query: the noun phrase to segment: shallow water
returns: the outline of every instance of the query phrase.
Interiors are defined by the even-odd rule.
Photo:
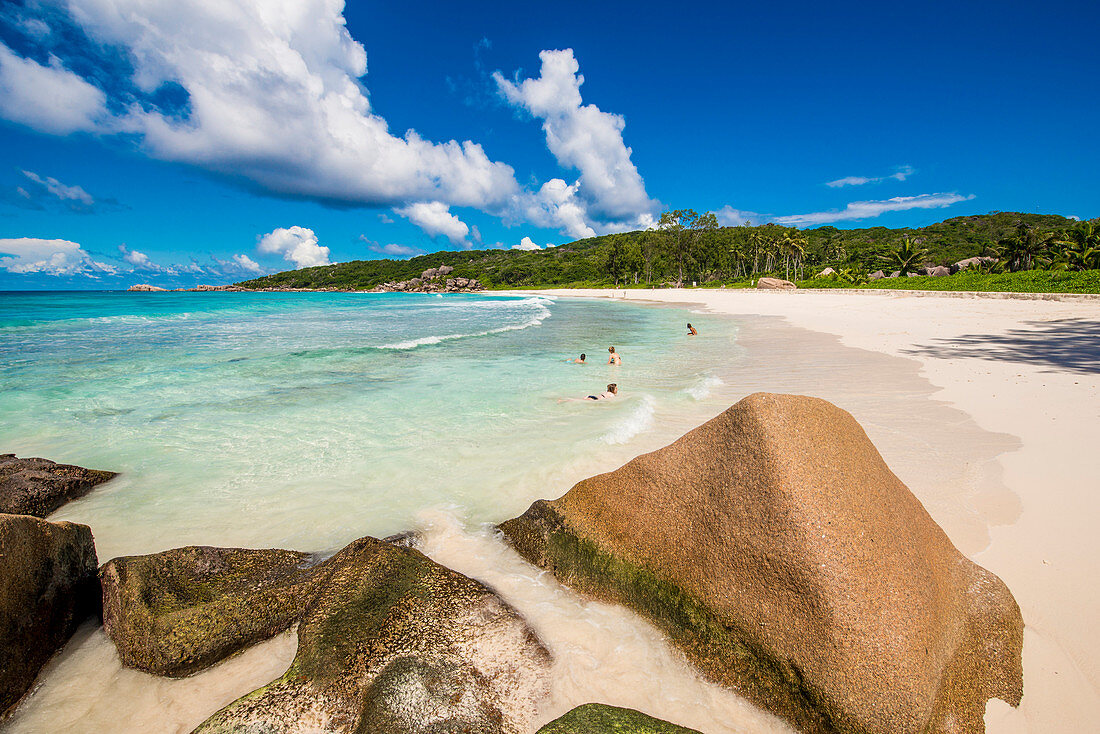
[[[520,513],[535,499],[557,497],[582,478],[615,468],[640,453],[662,446],[757,389],[810,394],[827,398],[855,414],[888,462],[966,553],[982,549],[991,525],[1014,520],[987,509],[1008,506],[995,456],[1014,447],[1012,438],[981,431],[965,414],[936,402],[913,362],[840,346],[835,338],[790,327],[778,319],[748,316],[736,319],[598,300],[338,294],[125,294],[0,296],[0,371],[6,388],[0,396],[0,448],[126,473],[53,516],[91,524],[102,559],[193,543],[333,550],[357,537],[420,529],[428,555],[491,586],[522,613],[554,654],[552,697],[542,706],[542,722],[588,700],[628,706],[713,734],[789,731],[782,723],[696,675],[658,631],[624,608],[585,601],[515,555],[488,525]],[[294,636],[286,634],[184,681],[170,681],[123,669],[102,630],[87,628],[54,660],[38,688],[8,723],[10,731],[189,731],[207,714],[282,672],[294,654]],[[619,383],[624,395],[612,403],[558,402],[596,392],[609,380]],[[609,343],[624,355],[622,367],[603,365]],[[688,318],[701,330],[698,338],[683,335]],[[565,363],[583,349],[591,365]]]

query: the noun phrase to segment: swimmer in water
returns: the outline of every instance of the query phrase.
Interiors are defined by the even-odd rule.
[[[607,364],[621,365],[621,360],[620,356],[616,352],[615,347],[611,346],[613,347],[609,347],[609,359]]]
[[[614,398],[617,396],[618,392],[617,384],[612,383],[607,385],[606,391],[598,395],[589,395],[585,400],[595,401]]]
[[[570,363],[582,364],[586,364],[586,354],[582,353],[578,359],[568,360],[566,361]]]
[[[688,335],[694,336],[698,334],[697,330],[689,323],[687,323]]]

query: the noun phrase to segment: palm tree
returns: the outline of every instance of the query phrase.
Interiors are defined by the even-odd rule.
[[[928,251],[916,241],[906,237],[898,248],[890,254],[878,256],[880,259],[896,267],[903,277],[911,271],[915,271],[928,255]]]
[[[1079,270],[1094,269],[1100,269],[1100,230],[1091,222],[1084,222],[1074,228],[1063,232],[1058,240],[1053,240],[1053,244],[1061,247],[1061,256],[1065,261],[1065,266],[1069,269]]]
[[[1036,264],[1049,263],[1049,259],[1045,255],[1054,240],[1053,233],[1040,234],[1037,230],[1023,222],[1018,222],[1015,236],[1004,238],[998,241],[1003,257],[1011,271],[1030,270]]]
[[[806,238],[796,229],[785,231],[776,242],[777,249],[784,259],[785,271],[785,278],[789,280],[790,265],[793,259],[797,279],[799,265],[805,254]]]

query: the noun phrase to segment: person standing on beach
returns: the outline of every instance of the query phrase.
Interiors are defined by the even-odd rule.
[[[609,348],[609,359],[607,364],[621,365],[621,358],[616,351],[614,345]]]
[[[698,334],[697,330],[689,323],[687,323],[688,335],[694,336]]]

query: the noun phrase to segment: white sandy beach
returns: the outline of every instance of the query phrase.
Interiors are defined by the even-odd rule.
[[[971,559],[998,574],[1010,587],[1021,607],[1025,623],[1023,704],[1017,711],[998,701],[990,702],[986,714],[988,732],[1092,732],[1100,718],[1100,609],[1100,536],[1095,527],[1100,507],[1100,300],[1087,298],[1039,299],[913,295],[904,293],[684,290],[553,290],[545,294],[690,304],[719,314],[779,316],[796,327],[838,336],[842,344],[918,362],[920,375],[935,388],[934,398],[961,410],[986,431],[1017,437],[999,456],[1001,489],[955,499],[933,496],[938,490],[917,471],[898,472],[956,543]],[[971,447],[961,445],[956,456],[927,455],[919,458],[933,474],[938,467],[962,466]],[[890,465],[915,463],[904,447],[885,445],[868,429]],[[974,516],[988,532],[973,533]]]

